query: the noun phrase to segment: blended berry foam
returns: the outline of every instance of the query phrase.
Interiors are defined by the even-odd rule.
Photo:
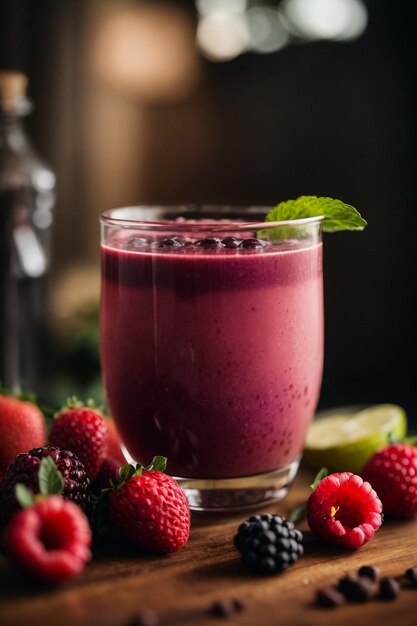
[[[148,246],[143,249],[132,249],[119,243],[102,245],[101,355],[105,386],[111,410],[127,449],[136,460],[146,464],[157,454],[168,456],[168,470],[173,476],[193,478],[226,478],[253,475],[278,469],[298,459],[302,451],[306,432],[315,410],[321,385],[323,351],[322,244],[287,243],[260,250],[161,250]]]

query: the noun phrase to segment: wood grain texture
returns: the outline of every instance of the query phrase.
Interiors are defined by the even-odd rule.
[[[372,626],[378,624],[385,626],[417,626],[417,589],[404,589],[398,599],[391,602],[376,600],[364,605],[350,605],[331,610],[315,608],[313,600],[317,587],[333,584],[345,573],[366,564],[379,565],[383,575],[399,576],[410,566],[417,564],[417,521],[386,522],[371,542],[359,551],[348,553],[321,544],[307,531],[305,535],[306,555],[281,576],[270,578],[254,578],[241,568],[232,540],[236,527],[246,516],[242,514],[234,517],[207,519],[195,516],[190,541],[184,549],[176,554],[160,557],[152,557],[129,553],[110,553],[98,555],[77,580],[57,589],[43,589],[23,581],[7,565],[4,559],[0,557],[0,626],[127,626],[136,612],[152,608],[158,613],[161,626],[212,625],[225,620],[208,616],[207,611],[213,601],[231,597],[242,598],[247,609],[226,622],[234,626],[286,625],[297,626],[333,626],[335,622],[340,626]],[[286,513],[308,495],[309,478],[301,473],[286,501],[267,508],[271,512]],[[300,530],[307,530],[301,523]]]

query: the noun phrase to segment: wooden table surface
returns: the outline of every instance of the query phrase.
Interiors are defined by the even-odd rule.
[[[321,544],[307,531],[305,535],[305,556],[280,577],[256,578],[243,571],[232,543],[235,528],[247,515],[242,514],[234,517],[205,520],[195,516],[190,540],[184,549],[175,554],[159,557],[116,553],[98,556],[78,579],[57,589],[43,589],[24,582],[8,567],[4,559],[0,556],[0,626],[127,626],[137,612],[151,608],[158,613],[160,626],[212,625],[226,620],[209,616],[207,610],[213,601],[233,597],[241,598],[246,604],[246,610],[226,621],[233,626],[266,625],[319,626],[353,626],[417,626],[417,589],[404,589],[398,598],[392,602],[375,600],[366,604],[348,605],[335,609],[319,609],[313,601],[317,587],[334,584],[339,577],[365,564],[379,565],[383,575],[399,576],[409,567],[417,564],[417,521],[385,522],[372,541],[358,552],[348,553]],[[309,477],[301,473],[288,497],[283,502],[267,508],[268,512],[285,513],[309,494]]]

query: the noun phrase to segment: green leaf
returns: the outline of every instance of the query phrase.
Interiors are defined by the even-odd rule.
[[[306,517],[306,503],[303,503],[298,506],[294,508],[290,514],[289,519],[291,522],[295,523],[302,520]]]
[[[155,456],[151,462],[145,469],[148,471],[159,471],[164,472],[166,468],[167,464],[167,458],[162,456]]]
[[[327,476],[328,472],[327,468],[324,467],[320,469],[320,470],[317,474],[313,482],[310,486],[313,491],[316,489],[321,480]]]
[[[411,436],[405,437],[404,442],[405,443],[409,445],[416,446],[417,446],[417,435],[415,435]],[[391,443],[393,443],[392,441]]]
[[[119,486],[124,483],[128,481],[132,476],[136,475],[137,467],[142,467],[140,466],[134,467],[136,466],[129,464],[128,464],[121,466],[119,469],[119,474],[120,480],[118,484]]]
[[[15,487],[15,495],[18,502],[22,508],[26,508],[32,506],[34,503],[34,499],[33,494],[30,489],[23,484],[18,482]]]
[[[62,495],[64,484],[64,480],[62,475],[59,471],[53,459],[49,456],[43,458],[40,464],[38,476],[39,482],[39,490],[41,495],[49,495],[53,494]]]
[[[327,197],[307,196],[301,196],[297,198],[280,203],[270,211],[266,217],[266,222],[285,221],[289,221],[306,218],[323,216],[323,230],[327,232],[332,232],[344,230],[363,230],[367,223],[360,214],[354,207],[339,200]]]

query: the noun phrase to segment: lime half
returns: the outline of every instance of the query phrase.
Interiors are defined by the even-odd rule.
[[[314,469],[319,469],[324,466],[331,472],[340,471],[349,471],[355,473],[360,473],[365,463],[374,452],[386,446],[391,439],[400,440],[405,437],[407,429],[407,420],[405,412],[400,406],[389,404],[379,404],[357,412],[352,410],[329,412],[315,420],[308,431],[303,458],[306,464]]]

